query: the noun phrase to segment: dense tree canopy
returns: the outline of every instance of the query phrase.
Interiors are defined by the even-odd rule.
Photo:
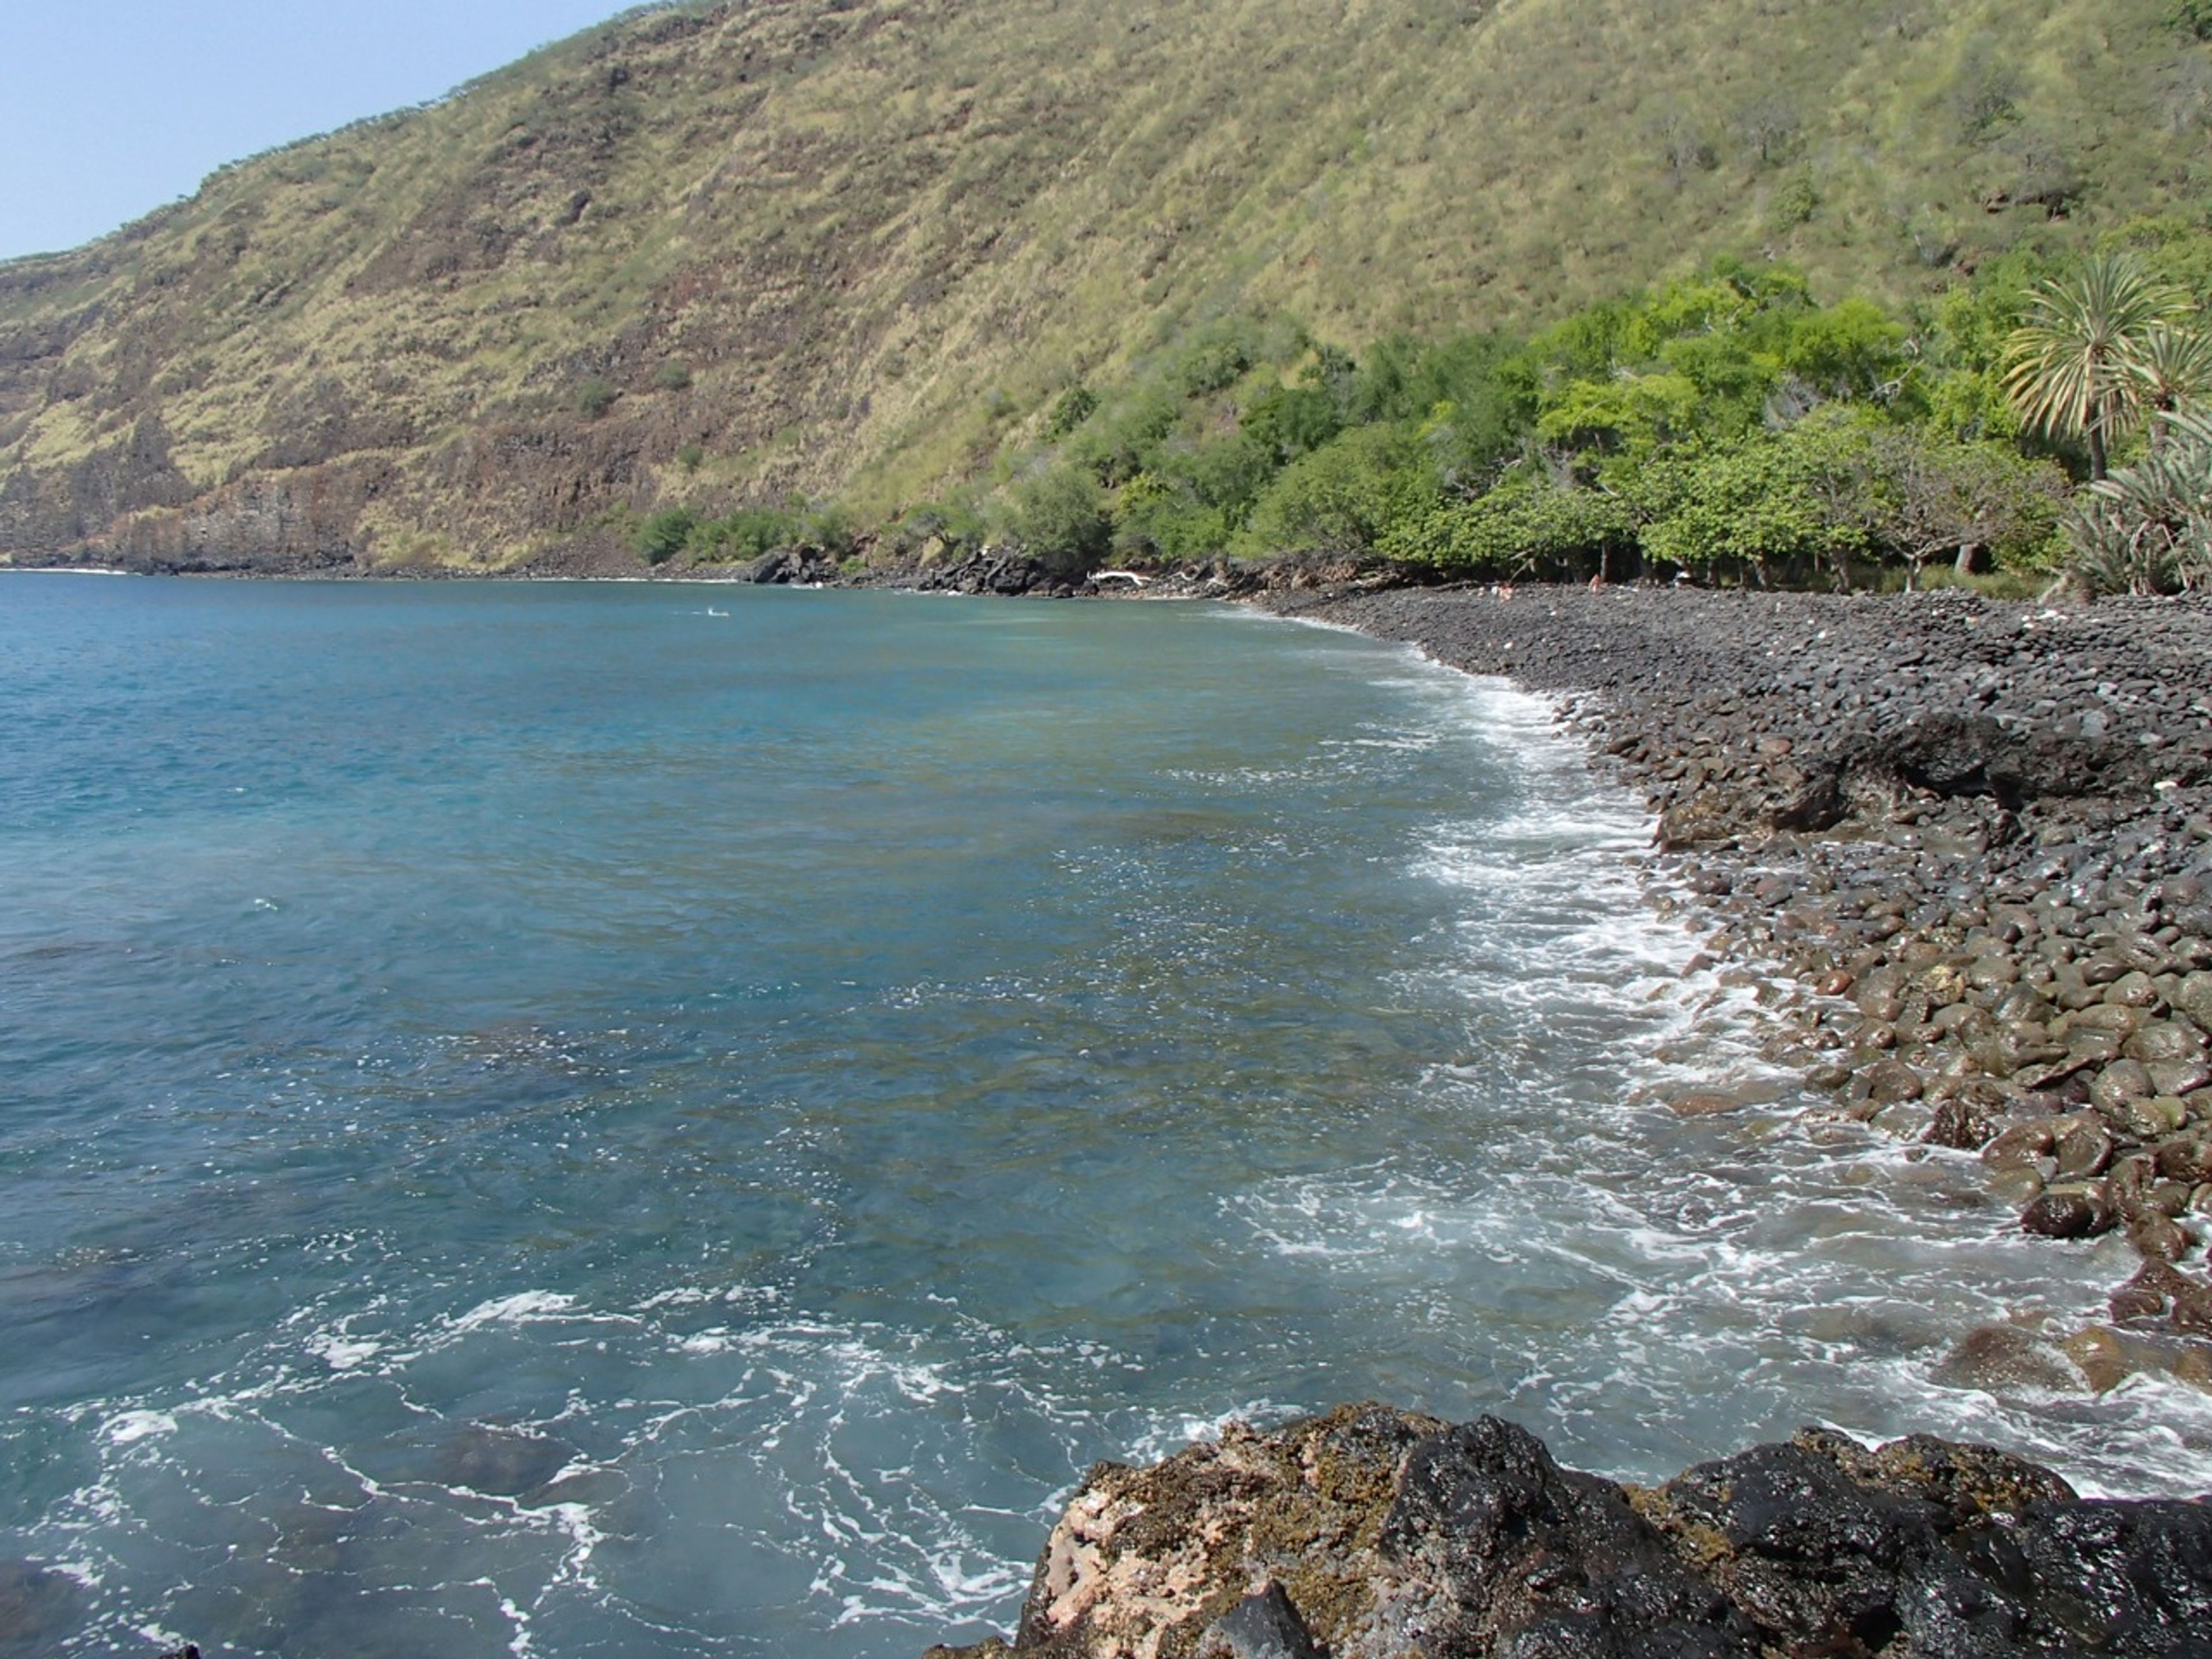
[[[2155,589],[2206,580],[2201,499],[2186,495],[2185,471],[2207,441],[2192,411],[2212,388],[2212,334],[2199,320],[2212,280],[2212,231],[2169,220],[2131,225],[2097,255],[2064,268],[2007,255],[1908,316],[1856,295],[1826,301],[1786,264],[1735,261],[1580,310],[1527,339],[1481,331],[1434,341],[1394,334],[1352,350],[1280,316],[1238,313],[1212,319],[1119,386],[1070,379],[1032,417],[1033,448],[957,501],[918,506],[882,532],[880,544],[910,556],[925,543],[1011,544],[1070,577],[1113,558],[1172,567],[1212,558],[1298,559],[1439,580],[1687,574],[1701,580],[1847,586],[1980,578],[2040,586],[2070,557],[2089,587]],[[718,557],[809,532],[817,519],[782,507],[723,518],[664,512],[639,534],[647,557]]]

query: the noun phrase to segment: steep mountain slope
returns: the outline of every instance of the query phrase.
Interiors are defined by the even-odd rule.
[[[75,253],[0,265],[0,556],[281,569],[626,558],[626,524],[676,491],[702,505],[838,492],[873,514],[988,464],[1073,374],[1105,380],[1207,318],[1244,305],[1290,310],[1330,339],[1529,321],[1728,252],[1786,254],[1823,283],[1906,299],[2019,238],[2081,242],[2136,214],[2200,208],[2212,170],[2212,50],[2172,28],[2161,0],[728,0],[639,13],[538,53],[428,107],[370,122],[225,169],[189,200]]]

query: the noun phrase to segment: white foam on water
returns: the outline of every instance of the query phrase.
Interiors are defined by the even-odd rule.
[[[310,1338],[305,1346],[310,1354],[320,1359],[333,1370],[347,1370],[361,1366],[384,1351],[385,1344],[373,1340],[350,1340],[332,1333],[320,1333]]]
[[[578,1304],[575,1296],[534,1290],[484,1302],[450,1322],[450,1329],[456,1333],[472,1331],[493,1324],[519,1324],[567,1317]]]
[[[125,1411],[107,1421],[103,1431],[106,1438],[112,1445],[125,1446],[160,1437],[174,1435],[179,1430],[178,1419],[173,1413],[149,1410]]]
[[[1420,1085],[1442,1109],[1463,1102],[1469,1153],[1456,1167],[1388,1157],[1369,1166],[1264,1182],[1223,1198],[1224,1216],[1257,1247],[1328,1277],[1336,1295],[1437,1337],[1419,1348],[1442,1392],[1519,1416],[1591,1465],[1650,1480],[1820,1414],[1863,1436],[1927,1431],[1995,1441],[2048,1461],[2088,1491],[2191,1493],[2212,1486],[2212,1399],[2171,1380],[2140,1376],[2107,1395],[1989,1396],[1939,1385],[1933,1374],[1952,1343],[1974,1326],[2039,1310],[2063,1329],[2102,1320],[2104,1297],[2125,1268],[2021,1237],[2009,1212],[1990,1199],[1977,1162],[1902,1146],[1857,1128],[1806,1132],[1796,1079],[1762,1057],[1756,992],[1686,968],[1698,940],[1645,902],[1640,881],[1654,824],[1638,800],[1598,777],[1551,700],[1438,669],[1438,688],[1414,692],[1453,705],[1515,804],[1438,825],[1411,857],[1413,873],[1467,896],[1450,957],[1406,969],[1411,981],[1448,984],[1468,1012],[1467,1052],[1438,1057]],[[1662,1103],[1691,1089],[1772,1103],[1724,1119],[1680,1123]]]

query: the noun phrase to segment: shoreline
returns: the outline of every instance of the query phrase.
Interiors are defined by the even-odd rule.
[[[2023,1322],[1963,1332],[1948,1364],[1959,1381],[2106,1392],[2142,1370],[2212,1389],[2212,686],[2191,679],[2212,660],[2212,602],[2142,601],[2071,613],[1949,592],[1864,597],[1526,586],[1521,589],[1266,593],[1260,609],[1411,645],[1440,664],[1550,695],[1594,766],[1638,794],[1657,821],[1657,856],[1641,870],[1647,902],[1705,937],[1692,966],[1743,971],[1764,986],[1757,1011],[1766,1054],[1821,1097],[1812,1121],[1863,1123],[1898,1140],[1977,1154],[2028,1232],[2061,1239],[2124,1233],[2137,1266],[2111,1297],[2108,1320],[2067,1331]],[[1684,1116],[1739,1110],[1745,1103],[1717,1091],[1672,1102]]]
[[[1705,937],[1686,971],[1743,975],[1766,1052],[1820,1098],[1802,1121],[1978,1157],[2027,1232],[2066,1239],[2124,1232],[2137,1265],[2100,1322],[2068,1332],[2027,1314],[1962,1333],[1937,1375],[1948,1386],[2101,1395],[2144,1370],[2212,1390],[2212,602],[2147,602],[2074,614],[1954,594],[1851,597],[1527,588],[1261,593],[1257,610],[1411,646],[1431,661],[1544,696],[1593,769],[1637,793],[1657,823],[1656,857],[1634,860],[1646,902]],[[1923,1659],[2193,1652],[2212,1589],[2212,1498],[2081,1499],[2059,1475],[2004,1451],[1920,1435],[1872,1448],[1828,1428],[1720,1456],[1650,1488],[1562,1468],[1534,1436],[1491,1417],[1462,1425],[1368,1403],[1259,1432],[1239,1423],[1149,1468],[1097,1465],[1050,1531],[1012,1637],[933,1648],[924,1659],[1121,1659],[1133,1653],[1236,1659],[1482,1659],[1516,1655],[1911,1653]],[[1720,1091],[1669,1102],[1686,1118],[1753,1108]]]

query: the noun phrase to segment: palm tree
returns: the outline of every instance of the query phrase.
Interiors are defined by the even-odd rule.
[[[2157,416],[2172,415],[2186,404],[2200,404],[2212,390],[2212,333],[2196,327],[2162,323],[2152,326],[2144,337],[2136,363],[2143,405],[2153,416],[2152,441],[2154,445],[2160,437]]]
[[[2153,339],[2166,331],[2184,335],[2191,305],[2185,293],[2154,276],[2126,252],[2094,255],[2073,274],[2036,285],[2026,319],[2008,340],[2004,389],[2027,427],[2060,436],[2080,434],[2087,443],[2093,479],[2105,477],[2110,442],[2135,422],[2154,392],[2145,359]]]

